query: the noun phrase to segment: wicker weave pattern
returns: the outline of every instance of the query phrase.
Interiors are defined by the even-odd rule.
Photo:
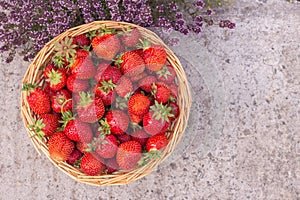
[[[35,148],[40,153],[42,151],[54,165],[74,179],[78,181],[97,186],[118,185],[123,185],[141,178],[152,172],[154,168],[170,155],[180,140],[187,125],[190,109],[192,99],[190,90],[186,75],[178,59],[174,54],[156,34],[144,28],[129,23],[109,21],[97,21],[83,25],[70,29],[56,37],[46,44],[36,56],[26,72],[22,81],[22,83],[28,82],[29,83],[36,83],[43,84],[41,66],[49,60],[54,48],[54,43],[61,40],[67,36],[76,36],[94,30],[101,29],[104,25],[108,28],[113,28],[125,31],[127,26],[138,28],[142,34],[144,38],[148,38],[153,43],[162,45],[166,48],[168,62],[174,67],[177,75],[179,91],[178,102],[181,111],[177,120],[168,135],[169,143],[167,147],[164,151],[160,159],[151,161],[145,166],[129,171],[120,171],[116,174],[95,176],[87,176],[78,169],[64,162],[59,162],[50,158],[46,142],[35,136],[35,133],[27,128],[28,124],[32,124],[35,118],[34,114],[30,109],[26,97],[26,92],[21,92],[21,114],[28,134]]]

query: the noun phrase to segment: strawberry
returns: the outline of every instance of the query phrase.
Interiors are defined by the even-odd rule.
[[[25,83],[23,86],[22,90],[25,91],[27,91],[27,99],[30,109],[36,114],[42,114],[49,113],[51,110],[50,99],[46,92],[39,87],[37,87],[34,85],[29,83]]]
[[[89,87],[88,80],[84,80],[78,79],[76,75],[74,74],[70,76],[69,76],[67,80],[67,88],[72,92],[77,93],[83,91],[84,91]]]
[[[141,144],[135,141],[129,141],[124,143],[123,143],[119,146],[116,157],[116,160],[121,169],[126,170],[130,170],[134,168],[140,159],[141,157],[142,149]]]
[[[120,135],[124,133],[127,129],[128,128],[129,120],[128,116],[123,112],[120,110],[111,110],[106,113],[105,117],[107,120],[107,124],[109,125],[111,133],[118,135]]]
[[[97,141],[96,144],[96,148],[95,150],[98,155],[103,158],[110,158],[114,157],[117,151],[118,147],[118,143],[116,137],[110,134],[108,135],[103,136],[105,137],[100,136]]]
[[[169,104],[171,108],[171,112],[169,113],[173,114],[173,117],[168,118],[171,120],[169,121],[173,121],[179,116],[180,110],[178,104],[174,102],[170,102]]]
[[[151,92],[152,88],[152,84],[156,82],[157,80],[155,76],[149,75],[151,76],[147,76],[140,80],[139,83],[139,87],[146,92],[149,92],[147,93]]]
[[[162,134],[158,134],[150,137],[147,142],[146,145],[146,150],[149,151],[147,152],[160,150],[166,147],[168,143],[168,140],[165,134],[163,132]]]
[[[169,87],[171,92],[171,96],[173,99],[177,99],[178,95],[178,86],[175,84],[171,84]]]
[[[85,34],[80,34],[82,35],[75,36],[73,39],[73,44],[75,44],[81,46],[81,47],[88,46],[90,45],[90,41],[89,38],[87,38]]]
[[[76,57],[75,55],[76,58],[83,57],[84,57],[84,58],[89,56],[89,51],[82,49],[77,49],[76,52]]]
[[[70,140],[68,138],[64,133],[65,132],[55,132],[50,138],[47,144],[48,144],[49,153],[51,158],[58,161],[66,161],[74,150],[74,143]]]
[[[85,154],[82,158],[80,165],[81,170],[88,175],[93,176],[101,174],[105,168],[105,167],[102,160],[96,155],[91,153],[87,153],[89,154]]]
[[[171,114],[171,107],[164,105],[160,104],[156,100],[154,105],[150,107],[150,111],[146,114],[144,115],[143,120],[143,125],[144,129],[147,133],[151,135],[155,135],[162,132],[165,132],[168,128],[170,124],[170,122],[169,118],[174,116],[175,115]]]
[[[49,62],[43,70],[43,74],[46,80],[48,77],[49,79],[48,74],[48,73],[52,71],[53,70],[57,71],[55,70],[59,69],[51,62],[50,64]]]
[[[158,81],[159,81],[163,82],[167,84],[173,83],[176,77],[176,73],[173,67],[174,66],[168,65],[166,66],[165,66],[160,70],[155,73],[157,73]]]
[[[133,47],[137,45],[140,41],[141,37],[141,35],[140,31],[136,28],[132,29],[128,29],[122,36],[121,34],[121,39],[124,44],[128,47]]]
[[[167,55],[165,50],[163,46],[159,45],[152,45],[151,47],[148,40],[144,40],[143,43],[143,56],[146,66],[147,69],[151,71],[157,72],[158,71],[166,64],[167,60]]]
[[[129,115],[131,122],[136,123],[134,124],[138,124],[143,120],[143,116],[141,115],[136,115],[132,113],[129,113]]]
[[[165,134],[166,133],[161,133],[153,136],[152,136],[147,140],[146,145],[146,149],[147,153],[144,153],[143,156],[138,163],[140,167],[141,166],[144,165],[151,160],[159,159],[162,153],[162,149],[166,147],[168,143],[168,140]]]
[[[143,130],[137,130],[133,132],[132,135],[132,140],[135,141],[139,142],[143,147],[146,143],[149,137],[149,135]]]
[[[60,125],[59,120],[60,120],[60,116],[55,114],[41,114],[36,121],[35,124],[29,126],[29,128],[30,128],[35,131],[36,134],[41,138],[46,137],[50,137],[56,130]]]
[[[152,93],[155,98],[155,100],[159,102],[160,103],[166,103],[169,99],[171,94],[171,90],[163,83],[162,82],[158,82],[152,85]]]
[[[148,112],[150,107],[150,101],[148,97],[142,94],[136,94],[132,96],[131,97],[128,102],[128,109],[129,113],[131,113],[135,115],[141,116]]]
[[[120,46],[120,42],[117,35],[113,34],[106,34],[102,36],[98,36],[94,37],[91,43],[94,51],[98,57],[103,59],[106,60],[112,60],[115,56],[119,50]]]
[[[131,81],[127,77],[123,76],[119,81],[117,84],[116,88],[115,89],[117,93],[120,97],[124,97],[133,90],[133,86]]]
[[[45,82],[45,85],[43,89],[46,94],[49,94],[47,95],[51,98],[55,93],[55,91],[53,91],[50,87],[50,83],[49,82]]]
[[[96,88],[95,94],[103,100],[104,105],[110,105],[114,102],[116,98],[116,94],[114,90],[115,86],[115,84],[111,82],[113,81],[111,80],[107,81],[102,81],[99,83],[98,84]]]
[[[65,113],[63,113],[63,120],[64,120],[66,124],[64,128],[64,131],[67,137],[73,141],[80,142],[80,141],[88,143],[91,142],[93,135],[91,128],[87,123],[82,122],[78,119],[74,119],[69,116],[69,114]]]
[[[148,75],[147,72],[143,71],[145,72],[143,72],[138,75],[130,77],[130,80],[135,83],[136,82],[137,82],[142,79]]]
[[[51,106],[54,112],[59,113],[69,111],[73,110],[72,109],[72,102],[71,95],[67,90],[63,89],[54,94],[51,98]]]
[[[87,150],[90,148],[88,144],[89,143],[81,142],[76,142],[76,147],[81,153],[86,154],[89,152]]]
[[[117,135],[117,138],[120,143],[122,143],[127,142],[131,140],[131,136],[129,134],[125,133],[121,135]]]
[[[94,67],[94,65],[90,56],[86,56],[88,57],[77,57],[74,62],[71,66],[70,69],[71,69],[71,73],[77,77],[79,79],[88,79],[94,77],[96,71]]]
[[[143,72],[145,68],[145,64],[143,59],[141,56],[134,52],[130,51],[131,52],[125,52],[124,54],[120,55],[117,61],[115,61],[116,65],[120,66],[121,72],[125,75],[131,77],[136,76]]]
[[[47,81],[49,81],[51,91],[58,91],[65,87],[67,81],[67,77],[65,71],[64,71],[60,69],[56,70],[53,69],[47,73],[48,78]]]
[[[109,63],[105,62],[100,64],[97,66],[97,68],[96,73],[94,77],[97,82],[99,82],[101,79],[102,75],[107,68],[111,66]]]
[[[116,67],[108,66],[103,73],[101,77],[101,81],[106,81],[106,82],[111,80],[113,84],[117,84],[122,76],[122,74],[118,68]]]
[[[107,166],[107,173],[110,174],[111,174],[119,169],[119,166],[115,158],[110,158],[112,159],[107,159],[105,162],[106,168]]]
[[[81,92],[79,93],[80,97],[80,100],[77,106],[77,111],[79,118],[82,122],[85,122],[92,123],[97,121],[104,115],[105,109],[102,99],[99,97],[92,97],[90,93]]]
[[[79,150],[75,149],[70,155],[67,160],[67,163],[71,165],[74,165],[83,155]]]

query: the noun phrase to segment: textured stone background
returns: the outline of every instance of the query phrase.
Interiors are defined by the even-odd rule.
[[[239,0],[233,7],[221,13],[219,17],[230,18],[238,24],[234,31],[211,27],[205,30],[203,37],[189,37],[178,47],[174,47],[174,51],[181,57],[193,89],[194,101],[190,124],[182,142],[174,154],[154,172],[146,177],[129,185],[100,188],[78,183],[73,180],[53,166],[44,155],[38,156],[27,135],[21,119],[19,106],[20,82],[29,64],[18,58],[11,64],[1,63],[0,81],[1,93],[0,111],[1,115],[0,154],[0,199],[163,199],[223,199],[294,199],[300,199],[300,106],[300,4],[290,4],[282,0],[259,0],[255,1]]]

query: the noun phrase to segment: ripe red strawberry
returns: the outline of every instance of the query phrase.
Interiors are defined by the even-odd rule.
[[[116,137],[110,134],[109,135],[105,135],[103,139],[102,136],[99,137],[96,143],[96,148],[95,150],[98,155],[103,158],[110,158],[114,157],[117,151],[118,147],[118,143]]]
[[[102,81],[99,83],[98,84],[95,89],[95,95],[99,97],[103,100],[104,105],[109,106],[107,105],[111,105],[114,102],[116,98],[116,94],[114,88],[115,88],[115,84],[112,83],[112,80],[108,81]]]
[[[159,45],[152,45],[151,47],[148,40],[144,40],[143,45],[143,49],[144,49],[143,53],[143,57],[146,65],[146,68],[151,71],[157,72],[158,71],[166,64],[167,60],[167,55],[165,50],[163,46]]]
[[[143,71],[145,72],[143,72],[138,75],[130,77],[130,80],[135,83],[136,82],[137,82],[142,79],[148,75],[147,72]]]
[[[75,149],[70,155],[67,160],[67,163],[71,165],[74,165],[83,155],[79,150]]]
[[[82,47],[87,46],[91,45],[90,44],[90,41],[88,37],[87,38],[85,34],[80,34],[82,35],[75,36],[73,39],[73,44],[76,44]]]
[[[119,166],[115,158],[110,158],[112,159],[107,159],[105,163],[105,164],[107,168],[107,173],[110,174],[111,174],[119,169]]]
[[[118,68],[116,67],[108,66],[103,73],[101,77],[101,81],[106,81],[106,82],[111,80],[113,84],[117,84],[122,76],[122,74]]]
[[[89,79],[95,76],[96,71],[94,67],[94,65],[90,56],[86,56],[88,57],[77,57],[74,62],[70,68],[71,69],[71,73],[77,77],[79,79]]]
[[[67,90],[63,89],[55,93],[51,98],[51,106],[54,112],[59,113],[69,111],[73,110],[72,109],[72,105],[73,103],[71,95]]]
[[[150,107],[150,111],[146,114],[144,115],[143,120],[143,127],[146,132],[151,135],[155,135],[162,132],[165,132],[168,128],[170,124],[170,122],[169,118],[175,116],[169,112],[171,112],[171,107],[170,107],[167,105],[162,105],[161,103],[159,104],[156,100],[154,105]]]
[[[48,142],[48,146],[50,157],[55,160],[60,161],[66,161],[74,150],[74,143],[70,140],[67,137],[64,133],[65,132],[55,132],[50,138]]]
[[[178,86],[175,84],[171,84],[169,87],[171,92],[171,96],[173,99],[177,99],[178,95]]]
[[[170,121],[174,121],[179,115],[180,111],[178,104],[174,102],[170,102],[169,104],[171,108],[171,112],[169,113],[173,114],[173,117],[169,117]]]
[[[129,115],[131,122],[136,123],[134,124],[139,124],[143,119],[143,115],[136,115],[132,113],[129,113]]]
[[[95,75],[94,77],[97,82],[99,82],[101,79],[102,75],[107,68],[111,66],[109,63],[105,62],[103,63],[102,63],[97,66],[97,70]]]
[[[46,94],[49,94],[47,95],[51,98],[55,93],[55,91],[51,90],[49,82],[46,82],[46,83],[43,89]]]
[[[122,55],[119,58],[116,62],[116,64],[120,66],[121,72],[125,75],[131,77],[136,76],[143,72],[145,68],[145,64],[143,59],[141,56],[134,52],[130,51],[131,52],[126,52]]]
[[[101,174],[105,168],[105,167],[102,160],[96,155],[91,153],[87,153],[89,154],[85,154],[82,158],[80,165],[81,170],[88,175],[93,176]]]
[[[39,87],[37,87],[34,85],[29,83],[25,83],[23,86],[22,90],[25,91],[27,91],[27,99],[30,109],[36,114],[42,114],[49,113],[51,110],[50,99],[46,92]]]
[[[146,92],[148,92],[148,93],[152,91],[152,84],[156,82],[157,80],[155,76],[149,75],[151,76],[147,76],[140,80],[139,83],[139,87]]]
[[[64,131],[67,137],[73,141],[79,142],[81,142],[79,141],[88,143],[91,142],[93,135],[91,128],[88,124],[80,121],[81,120],[75,119],[71,119],[66,125],[64,129]]]
[[[60,120],[60,116],[55,114],[41,114],[36,121],[35,124],[29,126],[29,128],[33,129],[38,136],[42,138],[45,137],[50,137],[54,132],[55,134],[56,130],[60,125],[59,120]]]
[[[91,43],[94,51],[98,57],[102,58],[105,60],[112,60],[115,56],[119,50],[120,46],[120,42],[117,35],[113,34],[106,34],[102,36],[98,36],[94,37]]]
[[[81,92],[79,93],[80,97],[80,100],[78,104],[77,105],[77,112],[79,119],[83,122],[85,122],[92,123],[97,121],[104,115],[105,109],[102,99],[99,97],[94,97],[89,93]]]
[[[67,88],[72,92],[77,93],[83,91],[84,91],[89,87],[88,80],[84,80],[78,79],[76,75],[72,75],[68,77],[67,82]]]
[[[168,140],[165,134],[163,132],[162,134],[158,134],[150,137],[147,142],[146,145],[146,150],[149,151],[147,152],[160,150],[166,147],[168,143]]]
[[[123,76],[119,81],[117,84],[116,88],[115,89],[117,93],[120,97],[124,97],[133,90],[133,86],[131,81],[127,77]]]
[[[77,49],[76,52],[76,57],[75,55],[76,58],[83,57],[84,57],[84,58],[89,56],[89,51],[82,49]]]
[[[129,113],[131,113],[135,115],[141,116],[148,112],[150,107],[150,101],[148,97],[142,94],[136,94],[132,96],[131,97],[128,102],[128,109]]]
[[[90,148],[88,144],[89,143],[81,142],[76,142],[76,147],[80,152],[84,154],[88,153],[88,151],[86,151]]]
[[[67,81],[67,77],[64,71],[60,69],[56,70],[53,69],[47,73],[48,78],[47,81],[49,81],[50,89],[53,91],[58,91],[65,87]]]
[[[129,141],[124,143],[123,143],[119,146],[116,157],[117,163],[119,164],[120,168],[126,170],[130,170],[134,168],[140,159],[141,157],[142,149],[141,144],[135,141]]]
[[[152,93],[154,96],[156,101],[158,101],[160,103],[165,103],[170,99],[171,91],[165,84],[161,82],[158,82],[152,85],[152,87],[153,91],[152,89]]]
[[[173,67],[174,66],[168,65],[166,66],[164,66],[161,70],[157,71],[157,74],[158,80],[167,84],[169,84],[173,83],[176,77],[176,73]]]
[[[43,72],[43,76],[44,74],[45,79],[49,78],[48,75],[48,73],[52,71],[53,70],[57,70],[58,68],[51,62],[52,63],[48,63],[44,69]]]
[[[141,37],[141,35],[140,31],[136,28],[135,28],[131,30],[127,30],[121,37],[122,42],[128,47],[133,47],[137,45],[140,41]]]
[[[118,135],[124,134],[123,133],[127,130],[129,122],[129,118],[128,117],[125,113],[120,110],[111,110],[106,113],[105,118],[107,119],[107,123],[110,127],[111,134],[112,133]]]
[[[122,143],[127,142],[131,140],[131,136],[129,134],[125,133],[121,135],[117,135],[117,138],[121,144]]]
[[[142,146],[146,146],[145,145],[149,137],[149,135],[143,130],[137,130],[133,132],[132,135],[132,140],[135,141],[139,142]]]

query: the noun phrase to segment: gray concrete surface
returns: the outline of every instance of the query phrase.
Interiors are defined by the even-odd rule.
[[[76,182],[53,166],[44,155],[39,156],[28,138],[19,114],[19,99],[21,79],[29,63],[23,62],[19,56],[12,64],[1,63],[0,83],[1,91],[0,111],[1,115],[0,154],[0,199],[6,200],[17,199],[157,199],[192,199],[196,200],[205,199],[268,199],[293,200],[300,199],[300,91],[300,5],[278,0],[241,1],[218,16],[232,19],[238,24],[234,31],[208,27],[201,37],[189,37],[178,47],[172,48],[181,57],[193,89],[194,101],[191,121],[182,142],[174,154],[153,173],[142,179],[125,186],[103,187],[95,187]]]

